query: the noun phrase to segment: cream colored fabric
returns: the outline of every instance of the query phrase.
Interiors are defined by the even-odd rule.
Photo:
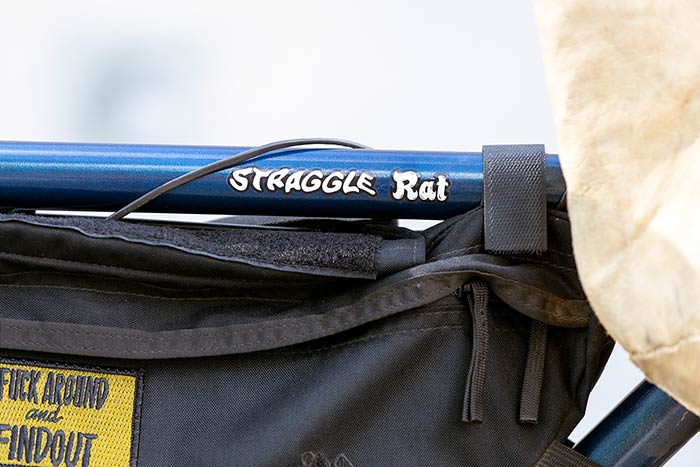
[[[632,360],[646,373],[647,377],[695,413],[700,413],[700,0],[534,0],[550,92],[558,130],[559,150],[567,185],[575,254],[584,288],[597,315],[611,335],[630,352]]]

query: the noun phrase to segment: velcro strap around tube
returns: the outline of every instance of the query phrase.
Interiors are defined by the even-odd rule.
[[[547,249],[546,211],[547,206],[546,193],[545,153],[543,145],[500,145],[483,147],[483,188],[485,247],[487,251],[503,254],[514,253],[541,253]]]

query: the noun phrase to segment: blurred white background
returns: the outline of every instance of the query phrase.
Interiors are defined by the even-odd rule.
[[[475,150],[488,143],[545,143],[549,152],[557,151],[531,3],[519,0],[477,0],[231,1],[70,1],[0,0],[0,140],[32,140],[178,143],[189,144],[256,145],[280,139],[310,136],[332,136],[355,140],[379,148]],[[643,378],[618,348],[591,399],[588,414],[572,438],[579,439]],[[697,436],[668,466],[698,466],[700,443]]]

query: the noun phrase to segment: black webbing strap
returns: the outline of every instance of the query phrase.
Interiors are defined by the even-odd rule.
[[[589,459],[559,442],[554,441],[547,449],[534,467],[602,467],[597,463]]]
[[[485,250],[495,253],[541,253],[547,249],[546,223],[546,187],[545,154],[543,145],[500,145],[483,147],[483,192],[485,239]]]
[[[521,423],[525,423],[534,424],[538,423],[542,387],[543,383],[547,338],[547,325],[537,320],[532,320],[531,325],[528,348],[526,368],[522,387],[521,396],[519,419]]]
[[[486,282],[476,281],[468,285],[469,291],[468,300],[472,318],[472,354],[466,384],[463,405],[462,421],[471,423],[483,421],[484,395],[489,347],[489,334],[488,305],[489,291]]]

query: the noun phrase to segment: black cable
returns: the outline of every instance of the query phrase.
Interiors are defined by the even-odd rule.
[[[355,142],[331,138],[308,138],[304,139],[285,140],[267,144],[246,150],[237,154],[212,163],[177,177],[161,185],[141,196],[107,218],[109,220],[119,220],[160,196],[170,191],[204,176],[233,167],[252,158],[274,151],[297,146],[316,145],[326,145],[341,146],[356,149],[371,149],[366,146]]]

